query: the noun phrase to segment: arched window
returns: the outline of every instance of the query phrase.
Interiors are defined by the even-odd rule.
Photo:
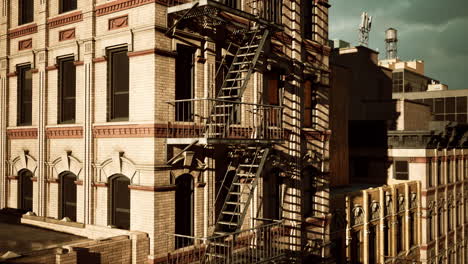
[[[194,188],[193,179],[192,175],[188,174],[184,174],[176,178],[175,209],[175,233],[181,235],[189,236],[193,236],[193,198]]]
[[[352,231],[351,236],[351,263],[354,264],[359,264],[363,263],[363,255],[362,248],[361,231],[356,230],[358,231]]]
[[[130,229],[130,191],[128,187],[130,183],[130,181],[126,176],[118,174],[111,177],[110,180],[109,196],[110,208],[109,220],[110,224],[118,228],[123,229]]]
[[[30,170],[24,169],[19,172],[18,193],[18,208],[23,210],[26,211],[32,211],[33,209],[33,185],[32,180],[33,174]]]
[[[282,192],[283,184],[281,174],[282,170],[275,168],[265,175],[263,183],[263,193],[264,197],[263,201],[264,207],[263,217],[270,219],[276,219],[278,220],[282,218],[282,200],[283,190]]]
[[[67,217],[71,219],[72,221],[76,221],[76,210],[77,190],[76,183],[75,185],[76,178],[75,174],[69,172],[65,172],[60,175],[60,205],[59,214],[60,218]]]
[[[311,166],[307,166],[309,167],[304,168],[302,178],[303,195],[304,203],[303,202],[305,216],[311,216],[315,215],[316,206],[315,201],[316,194],[317,190],[317,178],[320,174],[319,170]]]

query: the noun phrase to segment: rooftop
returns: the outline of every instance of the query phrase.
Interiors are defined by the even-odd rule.
[[[0,258],[9,251],[13,252],[20,255],[34,251],[57,247],[71,242],[75,242],[81,240],[87,240],[86,238],[40,228],[18,223],[16,215],[7,214],[3,212],[0,212]]]

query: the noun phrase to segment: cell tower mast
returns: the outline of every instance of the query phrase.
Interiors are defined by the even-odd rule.
[[[369,34],[371,30],[372,22],[372,16],[369,16],[367,12],[363,12],[361,16],[361,23],[359,29],[359,44],[363,46],[368,47],[369,41]]]
[[[386,58],[389,59],[396,59],[397,57],[397,44],[398,40],[397,35],[397,30],[393,28],[390,28],[386,30],[386,36],[385,40],[386,44]]]

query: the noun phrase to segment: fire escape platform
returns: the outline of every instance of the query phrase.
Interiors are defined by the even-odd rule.
[[[191,144],[195,141],[199,141],[195,145],[211,145],[209,144],[217,145],[215,144],[222,145],[220,144],[229,145],[263,145],[280,144],[285,141],[282,139],[239,139],[217,138],[207,138],[201,137],[203,138],[167,138],[166,143],[168,145],[186,145]]]
[[[284,27],[282,24],[274,21],[270,21],[259,16],[224,4],[219,1],[213,0],[195,0],[190,2],[168,7],[167,12],[168,16],[175,15],[182,15],[187,13],[185,19],[203,16],[217,17],[218,19],[233,22],[238,25],[248,28],[249,24],[254,21],[268,27],[274,31],[283,31]]]

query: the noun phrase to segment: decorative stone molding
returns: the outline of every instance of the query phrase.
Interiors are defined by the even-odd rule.
[[[79,22],[83,20],[83,15],[81,11],[77,11],[72,13],[57,17],[48,19],[47,21],[47,25],[49,29],[51,29]]]
[[[72,172],[76,176],[78,180],[81,178],[82,167],[83,167],[81,162],[76,158],[72,156],[70,151],[66,152],[63,152],[63,155],[62,155],[51,162],[50,164],[52,168],[52,177],[56,179],[58,179],[60,174],[64,172]]]
[[[24,169],[26,169],[30,171],[34,174],[37,168],[37,162],[33,157],[29,155],[27,150],[25,150],[25,151],[15,158],[9,162],[10,166],[10,175],[17,176],[18,172]]]
[[[19,177],[17,176],[7,176],[7,179],[12,180],[18,180]]]
[[[73,182],[77,185],[83,185],[83,181],[82,180],[78,180]]]
[[[8,30],[8,38],[11,39],[12,39],[28,35],[32,34],[37,33],[38,29],[38,28],[37,24],[33,24],[14,29]]]
[[[75,126],[77,127],[52,127],[46,128],[46,134],[47,138],[52,139],[76,138],[82,138],[83,136],[83,127],[79,126]]]
[[[129,185],[128,188],[132,190],[146,191],[157,192],[162,192],[173,191],[176,189],[176,185],[172,185],[154,186],[149,186],[133,185]]]
[[[168,57],[175,57],[177,56],[177,52],[173,51],[166,50],[157,48],[155,48],[154,51],[155,54]]]
[[[107,61],[107,58],[104,56],[102,57],[93,58],[92,61],[95,63],[103,62]]]
[[[99,138],[129,137],[167,137],[167,127],[161,124],[150,124],[148,125],[125,125],[95,126],[93,129],[93,133],[94,137]]]
[[[133,162],[123,156],[123,152],[114,152],[111,158],[109,158],[104,161],[96,166],[98,169],[97,181],[102,182],[107,182],[108,178],[116,174],[121,174],[129,178],[132,184],[134,184],[134,178],[137,174],[136,166]]]
[[[128,27],[128,15],[124,15],[124,16],[117,17],[109,19],[108,22],[108,29],[111,30],[119,29],[121,28]]]
[[[58,69],[58,65],[56,64],[53,65],[45,67],[45,70],[48,71],[57,70]]]
[[[75,39],[76,38],[75,33],[75,28],[71,28],[71,29],[64,30],[59,32],[59,41],[63,41]]]
[[[38,132],[37,128],[20,128],[16,129],[7,129],[7,137],[10,139],[37,139],[38,133]]]
[[[352,219],[352,225],[359,225],[364,223],[364,210],[361,206],[357,205],[356,204],[352,210],[351,221]]]
[[[155,49],[148,49],[146,50],[130,52],[127,53],[128,57],[142,56],[144,55],[155,54]]]
[[[104,182],[93,182],[92,185],[94,187],[108,187],[108,184]]]
[[[15,71],[13,72],[11,72],[7,74],[7,77],[13,77],[17,76],[17,72]]]
[[[74,61],[74,65],[77,66],[79,66],[84,65],[84,61]]]
[[[32,38],[24,40],[18,42],[18,49],[19,51],[28,49],[32,49],[33,44],[32,39]]]
[[[424,157],[411,157],[409,160],[410,163],[426,163],[430,161],[431,159],[432,158]]]
[[[117,0],[119,1],[114,1],[104,4],[98,6],[97,5],[95,13],[97,17],[121,11],[129,9],[148,4],[153,3],[156,1],[154,0]]]

